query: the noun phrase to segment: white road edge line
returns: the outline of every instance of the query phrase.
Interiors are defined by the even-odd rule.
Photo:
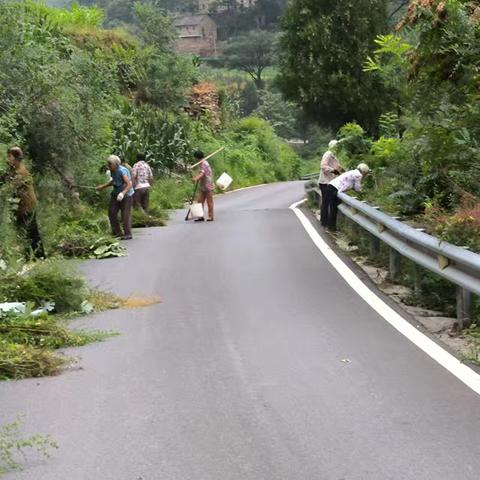
[[[214,195],[214,197],[219,197],[230,194],[235,193],[241,191],[253,189],[259,187],[269,185],[264,183],[265,184],[250,185],[252,186],[242,187],[237,189],[231,190],[225,192],[219,193]]]
[[[289,207],[296,215],[313,242],[325,257],[356,293],[393,327],[434,360],[480,396],[480,375],[460,361],[428,337],[418,330],[388,305],[367,286],[338,256],[319,234],[306,216],[297,207],[307,200],[303,200],[293,204]]]

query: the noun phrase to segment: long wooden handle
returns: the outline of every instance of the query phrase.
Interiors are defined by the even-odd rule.
[[[225,149],[225,147],[222,147],[217,150],[193,165],[188,167],[190,169],[192,169],[199,165],[204,161],[209,159],[212,157]]]

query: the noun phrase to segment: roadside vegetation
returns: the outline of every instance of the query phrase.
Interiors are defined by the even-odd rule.
[[[90,291],[83,278],[75,271],[73,266],[65,261],[55,260],[47,260],[33,264],[23,264],[19,270],[5,267],[0,274],[0,380],[17,379],[57,374],[64,365],[71,364],[73,360],[62,354],[58,354],[54,351],[66,347],[80,346],[93,342],[102,340],[114,334],[110,332],[71,330],[68,325],[68,319],[76,315],[88,314],[101,309],[120,306],[114,297]]]
[[[323,130],[330,129],[339,142],[335,152],[345,168],[353,168],[362,161],[372,168],[361,198],[389,213],[429,232],[443,240],[480,253],[480,104],[478,100],[480,9],[478,2],[455,0],[435,0],[400,2],[377,2],[376,15],[366,15],[360,30],[355,27],[365,11],[366,2],[336,2],[333,8],[328,1],[292,0],[282,21],[279,85],[285,97],[300,106],[307,117]],[[448,282],[405,262],[401,283],[411,289],[412,293],[406,302],[454,316],[455,288]],[[389,264],[387,252],[370,259],[368,237],[344,227],[342,234],[358,256],[381,268]],[[474,324],[467,334],[472,348],[468,359],[479,362],[478,323],[480,319],[480,301],[474,298]],[[323,142],[316,151],[307,146],[302,152],[317,172],[327,142]],[[296,83],[298,71],[302,72],[300,90]],[[330,25],[342,25],[339,29],[332,29]],[[322,37],[324,42],[313,40]]]
[[[299,157],[278,135],[267,119],[252,114],[257,105],[248,109],[231,86],[216,79],[196,57],[179,55],[173,49],[176,33],[164,2],[122,2],[85,2],[88,6],[58,1],[55,8],[33,0],[0,2],[0,68],[0,177],[5,168],[6,149],[12,145],[20,145],[26,154],[26,163],[33,176],[39,201],[38,222],[49,260],[32,264],[24,257],[28,247],[14,226],[13,213],[16,207],[11,185],[0,182],[0,303],[20,302],[25,308],[20,311],[5,311],[0,314],[0,378],[5,379],[56,374],[70,360],[54,351],[60,348],[80,345],[109,336],[108,332],[76,332],[69,329],[65,319],[95,310],[105,299],[97,292],[90,292],[83,280],[63,259],[107,258],[125,255],[127,250],[111,235],[106,212],[108,193],[97,193],[94,186],[105,182],[105,158],[113,152],[132,164],[138,151],[146,152],[156,178],[151,194],[151,210],[133,212],[133,225],[137,227],[161,226],[166,223],[169,209],[182,208],[193,187],[187,167],[196,148],[209,152],[225,146],[224,153],[211,160],[217,177],[225,170],[234,178],[234,187],[297,178],[300,171]],[[201,84],[211,85],[207,93],[214,98],[214,113],[191,114],[192,89]],[[32,317],[32,312],[44,307],[45,311]]]
[[[373,171],[367,183],[365,198],[392,214],[413,217],[443,239],[480,252],[480,166],[478,81],[480,20],[479,7],[475,3],[457,0],[441,1],[411,1],[393,29],[388,21],[387,2],[379,1],[378,17],[368,17],[372,28],[343,35],[350,28],[346,23],[354,8],[365,11],[360,1],[350,8],[346,2],[337,2],[336,8],[330,11],[325,2],[294,0],[287,10],[280,39],[282,49],[280,83],[283,92],[298,102],[292,82],[296,71],[303,70],[305,111],[310,118],[336,131],[336,138],[340,140],[337,153],[345,167],[349,168],[361,162],[367,163]],[[358,63],[354,71],[345,70],[334,59],[339,57],[340,40],[346,51],[361,43],[364,54],[354,57]],[[340,70],[347,73],[344,84],[357,83],[361,88],[362,103],[334,88]],[[332,35],[325,44],[312,44],[306,36],[310,27]],[[344,25],[342,39],[328,29],[329,22]],[[312,58],[298,54],[298,48],[313,49]],[[334,113],[340,111],[347,122],[343,124]],[[315,72],[319,65],[326,65],[321,72]],[[316,152],[318,162],[322,153],[322,148]],[[343,55],[337,61],[353,57]],[[330,81],[332,90],[324,88]],[[305,15],[306,8],[312,15]]]

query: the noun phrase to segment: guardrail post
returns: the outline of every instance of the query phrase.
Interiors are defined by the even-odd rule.
[[[472,309],[472,293],[465,289],[461,287],[457,286],[456,303],[457,301],[457,315],[458,329],[461,330],[469,327],[471,323]]]
[[[389,278],[392,282],[393,281],[397,280],[400,275],[401,271],[401,256],[397,251],[392,248],[390,248],[389,259]]]
[[[418,264],[414,264],[414,292],[416,296],[420,296],[422,292],[421,274],[421,270]]]
[[[379,239],[375,236],[371,234],[370,235],[370,256],[372,257],[376,257],[380,252],[380,239]]]

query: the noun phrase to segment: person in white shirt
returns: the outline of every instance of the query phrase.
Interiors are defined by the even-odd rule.
[[[339,200],[338,199],[338,193],[344,192],[351,189],[360,192],[362,188],[361,183],[362,179],[369,173],[370,169],[366,164],[362,163],[357,166],[356,169],[345,172],[331,181],[328,185],[325,201],[326,201],[327,220],[326,225],[329,230],[334,231],[336,230],[336,224]]]
[[[344,171],[344,170],[340,164],[332,151],[339,142],[336,140],[331,140],[328,145],[328,149],[323,155],[320,166],[320,174],[318,182],[320,187],[322,200],[320,210],[320,217],[322,226],[327,226],[327,212],[325,199],[327,194],[327,187],[330,182]]]

